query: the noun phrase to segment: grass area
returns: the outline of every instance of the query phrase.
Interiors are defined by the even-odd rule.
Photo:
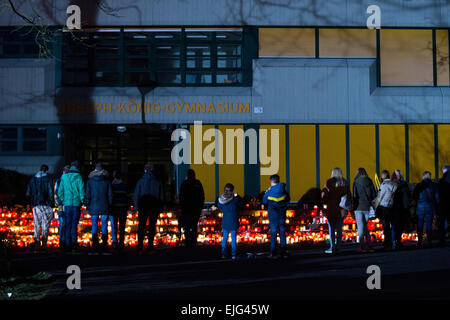
[[[36,300],[43,299],[52,287],[55,282],[55,280],[53,276],[47,273],[40,272],[32,276],[22,277],[12,277],[5,279],[0,279],[0,300]]]

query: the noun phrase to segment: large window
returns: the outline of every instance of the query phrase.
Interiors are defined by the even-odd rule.
[[[366,58],[377,59],[377,77],[381,86],[448,86],[450,82],[449,29],[404,29],[398,28],[394,29],[370,30],[366,28],[328,28],[324,27],[320,28],[282,27],[271,28],[261,27],[259,31],[259,57],[275,57],[344,58]]]
[[[319,42],[320,50],[319,48],[320,57],[376,57],[376,31],[367,29],[344,29],[324,28],[319,30]]]
[[[174,28],[158,29],[149,29],[112,28],[108,29],[86,30],[80,32],[64,32],[63,39],[62,82],[63,86],[134,86],[155,84],[159,86],[247,86],[251,85],[251,61],[252,57],[256,58],[256,42],[253,47],[245,43],[246,34],[242,28],[223,29]]]
[[[436,30],[436,63],[437,81],[437,85],[444,86],[450,86],[450,73],[449,44],[449,30]]]
[[[49,151],[48,144],[48,127],[31,127],[26,126],[22,127],[14,127],[2,126],[0,129],[0,152],[4,154],[27,153],[35,154],[36,153],[46,153]]]
[[[28,28],[23,27],[21,28],[18,27],[14,28],[0,28],[0,58],[35,58],[39,57],[39,44],[44,41],[38,37],[35,31]],[[51,42],[48,46],[51,46]]]
[[[0,128],[0,151],[3,152],[17,152],[18,150],[18,130],[17,128],[7,127]]]
[[[39,127],[23,127],[22,130],[22,147],[24,152],[47,152],[47,129]]]
[[[433,85],[433,57],[432,30],[411,30],[381,29],[380,57],[381,67],[381,85]]]
[[[315,29],[311,28],[259,28],[259,56],[264,57],[315,57],[315,47],[316,43],[315,34]]]

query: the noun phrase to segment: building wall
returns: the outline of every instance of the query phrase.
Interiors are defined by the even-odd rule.
[[[346,0],[276,0],[268,2],[255,0],[172,0],[158,1],[136,0],[114,0],[113,5],[114,10],[97,10],[95,4],[90,1],[79,2],[84,19],[92,25],[160,25],[164,26],[183,25],[210,25],[214,26],[247,25],[332,26],[365,26],[368,15],[366,11],[368,6],[374,4],[380,6],[382,13],[382,27],[450,27],[450,3],[446,0],[424,0],[404,1],[382,0],[374,1]],[[49,0],[35,3],[31,9],[29,1],[15,1],[17,8],[22,14],[33,16],[34,11],[38,12],[43,20],[47,20],[49,24],[61,25],[65,24],[67,18],[66,9],[72,1],[66,0]],[[20,25],[24,22],[9,10],[2,10],[0,17],[1,25]]]
[[[441,169],[444,164],[450,163],[450,147],[448,143],[450,135],[450,124],[292,124],[288,125],[260,125],[259,129],[280,129],[280,165],[277,173],[288,186],[292,201],[298,201],[312,188],[322,188],[326,181],[331,175],[331,170],[336,167],[340,167],[348,180],[352,183],[358,168],[364,167],[372,179],[383,170],[391,171],[400,169],[407,182],[416,183],[421,181],[423,171],[431,171],[433,180],[439,178],[442,174]],[[237,186],[236,191],[240,194],[244,194],[243,188],[251,191],[251,195],[257,196],[259,192],[267,189],[269,185],[269,176],[259,174],[248,177],[241,174],[227,175],[230,171],[227,165],[217,164],[207,165],[190,165],[196,172],[206,191],[206,201],[214,201],[216,196],[220,193],[227,182],[231,182]],[[216,180],[219,175],[220,181]]]
[[[258,128],[280,128],[280,175],[288,184],[293,200],[299,200],[310,188],[321,187],[335,166],[340,166],[351,180],[358,167],[364,166],[372,177],[376,171],[384,169],[401,169],[411,182],[417,182],[423,170],[430,170],[435,177],[443,164],[450,162],[448,141],[450,129],[449,88],[439,87],[377,87],[373,84],[376,78],[375,59],[369,58],[316,59],[306,58],[261,58],[254,61],[254,84],[252,88],[157,88],[145,97],[146,101],[155,102],[166,105],[170,102],[206,103],[206,108],[212,100],[217,107],[219,102],[234,102],[250,103],[249,112],[224,113],[198,112],[185,113],[161,111],[157,114],[146,114],[147,121],[154,123],[182,123],[191,124],[195,120],[202,120],[209,125],[224,130],[226,124],[237,126],[253,124]],[[66,122],[103,123],[141,123],[141,113],[126,113],[100,108],[95,115],[68,114],[59,116],[54,105],[58,91],[52,85],[51,76],[46,77],[46,70],[52,68],[51,64],[28,66],[36,61],[30,61],[26,64],[16,64],[3,60],[2,85],[3,94],[0,103],[0,120],[3,125],[18,124],[61,124]],[[259,175],[262,166],[257,164],[257,170],[250,170],[248,165],[203,165],[192,165],[205,187],[207,201],[214,201],[226,182],[232,182],[236,187],[236,192],[257,195],[268,187],[268,176]],[[123,103],[129,104],[131,99],[140,101],[137,88],[91,88],[89,96],[82,97],[87,92],[82,88],[64,88],[65,99],[77,101],[90,101],[116,105]],[[32,173],[38,160],[57,164],[57,158],[9,157],[1,156],[0,161],[2,167],[18,169],[22,172]],[[254,107],[262,107],[263,113],[254,113]],[[439,146],[437,155],[435,145]]]
[[[450,87],[376,87],[376,59],[343,58],[338,59],[278,58],[261,58],[254,61],[253,88],[218,88],[166,87],[156,88],[145,96],[145,103],[152,103],[152,112],[146,114],[146,120],[155,123],[191,123],[195,120],[201,120],[206,123],[408,123],[450,123]],[[52,68],[51,64],[26,67],[10,61],[0,60],[3,66],[0,81],[2,93],[0,104],[0,123],[44,123],[53,124],[78,122],[93,123],[142,123],[142,113],[138,112],[138,104],[143,101],[137,88],[69,88],[55,89],[44,73]],[[87,103],[94,105],[94,114],[88,113],[83,107]],[[229,105],[228,111],[219,112],[219,103],[224,108]],[[255,107],[262,107],[263,113],[255,113]],[[182,106],[181,112],[176,103]],[[213,102],[213,108],[207,110]]]
[[[253,60],[253,85],[249,87],[159,87],[142,96],[136,87],[100,87],[78,88],[59,87],[60,67],[57,59],[0,59],[0,125],[62,125],[68,123],[109,124],[132,124],[143,123],[139,105],[150,112],[144,113],[145,123],[171,123],[191,125],[195,120],[202,120],[210,128],[217,128],[222,131],[230,128],[279,129],[280,165],[278,173],[287,184],[294,201],[313,188],[322,187],[333,167],[339,166],[350,181],[359,166],[365,167],[371,176],[384,169],[401,169],[408,181],[417,182],[424,170],[430,170],[435,178],[439,175],[439,168],[450,161],[449,141],[450,137],[450,102],[448,44],[448,30],[436,30],[437,82],[433,88],[433,27],[446,28],[450,26],[450,4],[446,0],[406,2],[380,1],[383,27],[429,28],[425,30],[381,29],[379,52],[381,76],[381,86],[377,86],[377,59],[376,32],[364,29],[315,29],[321,26],[364,27],[367,16],[364,11],[370,3],[352,0],[277,2],[262,6],[259,1],[168,1],[124,1],[121,11],[127,13],[116,17],[99,12],[93,21],[96,25],[123,26],[208,26],[259,25],[259,58]],[[256,195],[269,186],[268,176],[260,174],[265,165],[192,164],[205,188],[207,201],[214,201],[226,182],[232,182],[240,194]],[[61,153],[45,156],[0,156],[0,166],[32,174],[38,161],[46,162],[55,167],[61,162]],[[66,15],[64,1],[50,2],[46,10],[51,24],[63,25]],[[1,25],[14,25],[23,23],[5,10],[0,17]],[[25,2],[18,7],[25,14],[28,10]]]

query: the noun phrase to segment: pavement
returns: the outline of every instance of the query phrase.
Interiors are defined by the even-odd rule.
[[[126,249],[122,254],[92,256],[87,254],[87,249],[79,255],[62,254],[55,248],[46,253],[35,253],[25,250],[15,251],[13,258],[13,270],[29,273],[46,272],[54,276],[55,283],[44,299],[51,300],[146,300],[176,301],[189,299],[193,301],[250,300],[335,300],[358,299],[400,300],[421,299],[450,299],[450,246],[417,249],[414,243],[407,243],[402,251],[383,251],[379,243],[374,253],[358,253],[356,244],[344,244],[340,253],[330,255],[324,253],[325,246],[294,245],[289,247],[290,258],[273,260],[266,257],[269,247],[265,245],[239,247],[239,256],[237,260],[221,259],[219,246],[200,246],[194,249],[181,247],[157,249],[155,254],[138,256],[133,248]],[[69,265],[78,265],[81,271],[81,290],[68,290],[66,283],[70,275],[66,272]],[[368,290],[367,281],[370,276],[366,269],[373,264],[381,268],[380,289]]]

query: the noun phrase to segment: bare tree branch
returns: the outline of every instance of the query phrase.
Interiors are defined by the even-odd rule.
[[[13,3],[12,0],[8,0],[9,3],[11,8],[16,15],[20,17],[25,21],[33,25],[35,25],[34,21],[31,20],[27,17],[23,15],[19,12],[18,12]]]

